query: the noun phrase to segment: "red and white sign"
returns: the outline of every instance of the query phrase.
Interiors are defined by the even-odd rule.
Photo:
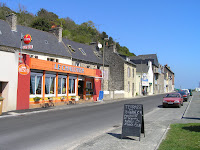
[[[30,71],[30,67],[29,66],[24,64],[20,64],[18,68],[18,72],[22,75],[25,75],[29,74]]]
[[[21,48],[24,49],[33,49],[33,45],[25,45]]]
[[[30,34],[26,34],[23,39],[23,40],[25,44],[29,44],[32,40],[32,38]]]

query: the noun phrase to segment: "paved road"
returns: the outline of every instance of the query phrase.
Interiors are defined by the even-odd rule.
[[[46,112],[28,115],[14,117],[4,118],[0,118],[0,150],[31,150],[70,149],[77,147],[79,144],[92,139],[104,133],[114,129],[117,126],[121,126],[122,123],[123,105],[129,103],[144,104],[144,114],[145,114],[157,108],[161,104],[161,100],[164,95],[156,95],[158,96],[153,96],[141,98],[137,98],[130,100],[119,101],[114,103],[96,104],[91,105],[93,106],[81,107],[74,107],[71,109],[66,109],[54,111],[50,111]]]

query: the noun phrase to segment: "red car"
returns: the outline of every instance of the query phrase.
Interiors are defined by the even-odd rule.
[[[178,106],[180,108],[182,105],[183,107],[183,98],[180,93],[171,93],[167,94],[164,98],[163,96],[163,107],[172,106]]]

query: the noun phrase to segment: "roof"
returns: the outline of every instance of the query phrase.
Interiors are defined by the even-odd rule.
[[[149,66],[145,64],[136,64],[136,72],[148,72],[149,68]]]
[[[129,64],[136,66],[136,64],[129,60],[127,60],[127,57],[129,59],[129,57],[126,56],[118,53],[114,53],[116,54],[120,57],[121,57],[123,61]]]
[[[64,38],[63,37],[63,41],[67,48],[69,44],[75,51],[76,52],[71,52],[73,60],[74,59],[81,60],[85,61],[99,64],[103,64],[103,59],[102,57],[98,52],[94,46],[90,45],[88,45],[72,41],[68,39]],[[85,53],[83,54],[80,49],[80,48],[82,48],[82,51]],[[109,65],[107,64],[109,63],[105,62],[104,61],[105,65]]]
[[[32,41],[30,44],[33,45],[33,49],[29,50],[31,51],[45,53],[49,54],[58,55],[66,57],[71,57],[70,53],[67,50],[64,46],[62,42],[58,42],[58,40],[56,36],[51,33],[35,29],[32,28],[19,25],[17,25],[17,31],[11,31],[11,29],[9,25],[6,21],[0,20],[0,29],[2,33],[2,34],[0,37],[0,45],[10,46],[12,47],[19,48],[20,50],[21,43],[20,38],[21,40],[21,35],[25,36],[23,35],[29,34],[31,35],[33,40]]]
[[[151,62],[152,60],[152,64],[158,67],[159,67],[158,59],[156,54],[149,54],[145,55],[131,56],[129,57],[132,62],[137,64],[141,64],[141,60],[142,62],[143,63],[148,63],[146,62],[150,60]]]
[[[165,65],[165,68],[169,70],[173,75],[174,73],[170,68],[169,66]]]

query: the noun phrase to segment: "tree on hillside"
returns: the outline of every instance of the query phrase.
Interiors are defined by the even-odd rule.
[[[41,18],[45,18],[46,20],[50,22],[51,21],[56,21],[58,18],[58,16],[52,12],[48,12],[46,9],[42,8],[37,12],[37,17]]]
[[[9,8],[7,7],[5,3],[1,3],[0,1],[0,19],[5,20],[6,20],[6,16],[14,12],[15,11],[13,11]]]
[[[33,28],[34,28],[45,31],[49,31],[50,27],[50,24],[48,20],[46,19],[37,17],[31,24],[30,26]]]

